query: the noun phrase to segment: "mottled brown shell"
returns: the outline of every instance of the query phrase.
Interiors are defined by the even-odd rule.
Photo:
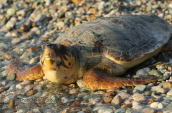
[[[74,46],[80,51],[82,55],[89,57],[93,57],[93,54],[98,54],[107,55],[114,58],[115,60],[122,61],[130,61],[135,60],[142,57],[146,54],[150,53],[156,50],[161,47],[168,42],[171,32],[172,34],[172,29],[171,29],[169,24],[165,21],[159,17],[154,15],[137,15],[133,16],[125,15],[127,16],[107,17],[101,18],[93,21],[87,22],[83,24],[77,26],[71,29],[56,39],[55,43],[67,43],[72,46]]]

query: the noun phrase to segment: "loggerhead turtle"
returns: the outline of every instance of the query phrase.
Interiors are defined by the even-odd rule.
[[[57,38],[54,44],[48,44],[43,46],[43,52],[40,57],[40,64],[37,65],[29,69],[24,71],[21,67],[21,63],[17,60],[11,60],[8,65],[8,74],[16,72],[17,74],[16,80],[24,81],[25,80],[33,80],[41,77],[45,75],[47,79],[51,81],[51,82],[69,84],[75,82],[78,78],[83,77],[83,80],[87,87],[94,89],[108,89],[116,87],[129,86],[137,85],[147,83],[158,79],[158,77],[146,78],[124,78],[116,77],[121,75],[126,72],[126,70],[138,64],[155,55],[162,50],[167,50],[171,49],[172,43],[170,37],[172,33],[172,29],[170,25],[165,21],[159,17],[154,15],[137,15],[133,16],[125,15],[127,16],[107,17],[99,18],[99,19],[84,23],[84,24],[76,26]]]

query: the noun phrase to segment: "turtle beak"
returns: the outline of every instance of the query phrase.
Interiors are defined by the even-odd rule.
[[[61,61],[62,62],[61,58],[60,57],[57,53],[57,51],[56,53],[57,48],[55,44],[47,44],[42,46],[43,52],[43,54],[41,56],[41,62],[40,60],[42,67],[43,65],[48,68],[55,69],[58,65],[58,63],[59,65]]]

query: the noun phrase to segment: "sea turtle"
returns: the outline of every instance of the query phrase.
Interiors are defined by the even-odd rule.
[[[55,83],[60,83],[69,84],[75,82],[78,78],[83,77],[83,80],[87,87],[95,90],[98,89],[108,89],[116,87],[130,86],[147,83],[158,79],[158,77],[146,78],[124,78],[116,77],[125,73],[127,69],[139,64],[149,58],[155,55],[162,50],[167,50],[171,49],[172,41],[169,39],[172,33],[172,29],[169,23],[168,23],[159,17],[155,15],[124,15],[126,16],[108,17],[104,17],[88,22],[84,23],[73,28],[69,30],[62,35],[57,38],[55,42],[51,44],[47,44],[43,46],[43,52],[40,56],[40,64],[37,65],[25,71],[21,67],[21,63],[17,60],[11,60],[8,65],[8,74],[16,72],[17,74],[16,80],[24,81],[25,80],[33,80],[41,77],[45,75],[48,80]]]

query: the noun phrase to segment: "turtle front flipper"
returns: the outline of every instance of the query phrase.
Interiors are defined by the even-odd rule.
[[[14,60],[9,61],[7,68],[7,72],[8,74],[15,73],[17,74],[16,79],[17,80],[21,81],[28,80],[34,80],[40,78],[44,76],[44,73],[40,64],[34,66],[26,70],[24,70],[20,61],[16,59],[12,59]]]
[[[122,68],[119,64],[107,62],[107,59],[105,64],[105,62],[99,64],[93,68],[87,71],[84,75],[83,80],[86,86],[90,88],[91,89],[95,90],[100,89],[109,89],[118,88],[124,86],[133,86],[147,83],[158,80],[160,78],[158,77],[139,78],[126,78],[116,77],[116,75],[118,75],[122,74],[118,72],[123,72],[123,74],[126,70]]]

